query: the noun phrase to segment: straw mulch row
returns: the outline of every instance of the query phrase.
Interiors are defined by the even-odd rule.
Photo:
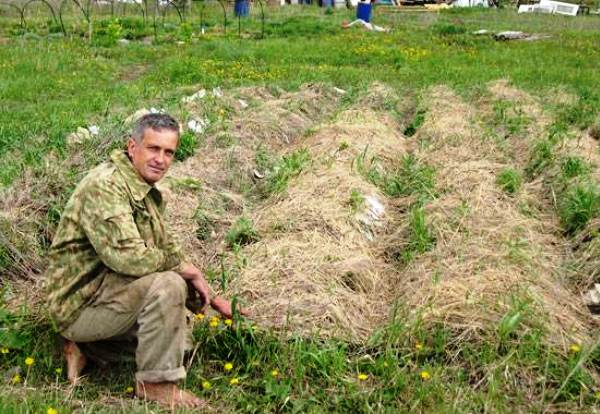
[[[377,241],[385,230],[400,221],[391,201],[352,166],[367,144],[371,153],[391,162],[405,153],[404,139],[395,129],[395,123],[384,114],[373,112],[363,106],[343,111],[332,124],[324,126],[302,144],[309,149],[313,162],[310,169],[293,182],[285,196],[266,203],[251,214],[262,237],[260,241],[244,249],[243,253],[248,259],[248,265],[243,269],[231,288],[249,304],[257,322],[267,326],[282,328],[296,334],[316,333],[323,337],[334,336],[352,340],[364,338],[383,323],[394,300],[394,291],[389,288],[401,279],[393,266],[377,253]],[[365,199],[358,211],[353,211],[350,200],[353,191]]]
[[[188,257],[203,266],[212,265],[219,266],[220,256],[224,248],[222,243],[225,232],[237,217],[246,213],[248,209],[248,199],[243,194],[255,185],[254,171],[256,164],[256,154],[259,149],[275,154],[284,152],[310,130],[332,115],[340,104],[341,94],[332,88],[310,83],[293,92],[271,91],[265,88],[242,88],[224,92],[217,105],[228,110],[222,124],[209,133],[196,155],[174,165],[170,171],[166,187],[174,192],[168,202],[176,208],[169,208],[169,217],[174,233],[178,235]],[[208,105],[203,99],[186,103],[186,110],[191,118],[203,119]],[[212,226],[205,241],[196,237],[197,217],[199,209]],[[191,190],[177,184],[177,180],[183,178],[197,181],[200,191],[193,186]],[[248,108],[240,108],[239,99],[249,104]],[[228,144],[223,144],[223,136],[226,132]]]
[[[341,91],[322,85],[308,85],[293,93],[260,88],[243,88],[225,92],[216,104],[223,112],[218,125],[211,130],[195,156],[173,166],[168,180],[169,220],[190,260],[214,272],[227,271],[231,280],[225,294],[238,296],[252,312],[258,324],[291,333],[362,340],[387,321],[395,304],[410,311],[410,318],[423,320],[427,324],[443,324],[467,339],[495,336],[504,318],[521,312],[521,331],[541,322],[548,329],[547,341],[565,348],[567,343],[587,341],[592,319],[565,275],[565,262],[578,259],[579,272],[589,272],[588,283],[596,279],[599,248],[595,236],[573,242],[563,236],[543,176],[525,184],[516,196],[508,196],[496,184],[497,173],[509,165],[525,169],[533,143],[545,134],[552,121],[536,99],[502,81],[490,85],[489,94],[475,110],[447,87],[431,88],[423,97],[422,107],[427,109],[425,121],[414,137],[404,137],[390,105],[402,108],[402,100],[395,91],[376,83],[350,107],[344,108]],[[38,280],[46,265],[37,253],[51,240],[53,223],[44,227],[53,211],[47,198],[34,198],[35,187],[61,182],[65,167],[51,162],[45,170],[46,180],[27,174],[18,187],[32,190],[7,192],[0,207],[0,231],[14,239],[5,244],[14,248],[15,272]],[[359,160],[364,156],[378,158],[381,170],[393,169],[402,157],[411,154],[421,163],[435,168],[435,193],[422,207],[435,240],[434,246],[407,263],[394,260],[394,254],[407,247],[411,212],[416,202],[413,196],[390,198],[359,169]],[[259,150],[278,157],[303,149],[310,153],[310,161],[284,192],[261,199],[256,192],[272,171],[256,171]],[[518,136],[507,136],[503,142],[489,138],[489,130],[479,122],[498,100],[511,100],[517,113],[526,114],[531,121]],[[260,239],[234,252],[224,241],[227,230],[241,215],[250,218]],[[583,135],[560,150],[588,155],[588,159],[598,166],[595,142]],[[200,100],[185,103],[188,117],[202,119],[208,115],[208,102]],[[62,187],[39,190],[60,207]],[[75,157],[69,161],[71,169],[79,171],[85,163]],[[524,214],[523,204],[535,208],[537,214]],[[207,225],[200,237],[199,224]]]
[[[508,99],[522,106],[511,109],[535,115],[524,132],[530,139],[509,136],[504,144],[490,139],[478,121],[480,114],[445,87],[432,88],[425,96],[426,120],[414,138],[406,139],[382,102],[399,98],[385,86],[376,85],[352,107],[338,114],[334,120],[315,128],[326,116],[302,124],[306,129],[290,139],[289,131],[282,136],[270,129],[256,140],[246,135],[235,148],[224,150],[208,145],[206,151],[177,168],[176,173],[203,178],[202,203],[222,206],[214,217],[219,223],[211,241],[202,243],[187,236],[191,255],[202,263],[215,263],[225,248],[222,242],[224,231],[240,214],[251,218],[261,239],[245,247],[226,261],[236,272],[228,293],[237,295],[247,304],[259,324],[295,333],[342,337],[352,340],[364,339],[386,320],[395,304],[413,310],[412,315],[434,325],[440,323],[471,339],[496,334],[503,319],[519,313],[521,331],[540,323],[547,327],[549,341],[565,348],[569,342],[587,340],[591,317],[564,278],[564,262],[570,247],[561,233],[557,219],[547,202],[541,179],[525,185],[516,197],[507,196],[496,184],[497,173],[507,166],[525,166],[532,144],[551,122],[535,99],[501,81],[490,85],[491,100]],[[357,169],[357,161],[364,152],[381,160],[383,168],[394,165],[407,152],[436,169],[436,196],[425,205],[425,215],[436,239],[435,247],[406,265],[390,260],[390,253],[406,247],[411,197],[389,199]],[[249,175],[253,165],[251,154],[259,143],[282,155],[306,147],[311,155],[311,165],[291,183],[287,192],[255,204],[229,188],[219,175],[226,172],[227,151],[237,151],[243,171]],[[190,220],[198,203],[195,195],[181,190],[175,197],[177,208],[174,223],[180,234],[191,235]],[[357,211],[352,208],[352,192],[366,200]],[[525,214],[520,206],[524,204],[538,208],[536,215]],[[257,105],[275,112],[281,103]],[[281,117],[281,131],[288,131],[285,120],[291,117]],[[309,129],[317,131],[300,140]],[[490,110],[484,103],[478,111]],[[324,108],[322,102],[312,108]]]
[[[550,212],[534,218],[523,214],[518,207],[519,201],[538,197],[526,187],[516,199],[502,192],[495,182],[497,173],[506,166],[505,157],[491,140],[482,140],[483,132],[477,125],[474,110],[446,87],[438,87],[431,90],[427,98],[428,116],[416,138],[430,142],[431,146],[419,152],[421,158],[437,167],[437,184],[439,196],[426,206],[426,214],[436,232],[436,247],[410,264],[404,275],[407,281],[406,292],[400,292],[400,300],[405,300],[416,313],[427,321],[441,322],[460,331],[464,337],[474,337],[497,330],[501,321],[506,316],[522,312],[522,329],[527,329],[527,324],[541,321],[548,329],[548,340],[564,346],[574,340],[582,340],[587,337],[589,316],[578,298],[564,286],[561,276],[564,242],[556,232],[556,219]]]

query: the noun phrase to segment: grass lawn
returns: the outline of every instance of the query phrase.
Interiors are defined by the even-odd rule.
[[[0,5],[0,189],[8,193],[27,174],[41,174],[49,161],[72,168],[68,161],[76,157],[84,158],[61,182],[39,184],[34,195],[50,206],[36,225],[54,228],[65,201],[83,172],[103,159],[125,133],[123,120],[140,108],[160,107],[185,119],[181,97],[204,89],[266,86],[271,91],[294,91],[308,83],[321,83],[347,90],[342,106],[350,106],[376,82],[386,84],[411,105],[404,113],[395,102],[384,108],[404,126],[404,135],[411,136],[423,123],[422,103],[430,86],[447,85],[466,102],[479,102],[491,82],[503,79],[540,100],[559,131],[586,131],[600,120],[600,16],[517,15],[514,9],[486,10],[450,10],[439,13],[389,12],[378,6],[374,12],[374,23],[391,29],[391,33],[371,33],[357,28],[341,29],[342,21],[352,20],[355,12],[346,9],[329,12],[314,6],[267,8],[263,39],[257,5],[238,33],[238,21],[230,15],[226,35],[219,4],[198,5],[183,24],[172,11],[153,28],[151,15],[147,25],[130,9],[127,16],[112,19],[107,10],[95,12],[91,42],[85,36],[89,28],[74,10],[67,10],[65,21],[68,37],[59,36],[60,30],[43,9],[31,8],[25,30],[12,12]],[[185,384],[223,412],[547,412],[595,412],[600,410],[600,349],[590,344],[565,344],[567,352],[544,345],[540,338],[549,334],[541,324],[514,335],[510,314],[482,341],[457,340],[461,334],[442,324],[424,327],[409,320],[410,310],[399,304],[388,324],[360,343],[287,334],[251,326],[247,321],[231,328],[220,321],[216,329],[201,321],[194,334],[199,343]],[[93,377],[74,389],[67,386],[58,343],[36,295],[35,306],[15,306],[13,298],[23,281],[14,275],[4,237],[0,241],[0,370],[4,383],[0,390],[0,413],[79,412],[148,412],[158,408],[131,400],[133,363],[125,362],[91,370]],[[582,194],[557,190],[559,214],[569,237],[600,215],[600,196],[585,186]],[[498,178],[498,185],[510,194],[518,192],[523,182],[542,176],[550,152],[559,146],[550,138],[522,172],[507,168]],[[496,104],[489,128],[515,135],[526,130],[526,123],[501,102]],[[98,125],[106,141],[74,150],[66,141],[67,134],[90,125]],[[491,36],[471,34],[480,28],[492,31],[513,30],[550,35],[546,40],[496,42]],[[424,229],[424,240],[410,254],[421,255],[432,242]],[[582,217],[576,203],[590,194],[592,201]],[[559,91],[574,98],[559,104],[548,98]],[[584,174],[576,159],[565,168],[577,169],[570,178]],[[380,177],[370,181],[385,187],[390,181]],[[358,194],[352,202],[357,209],[363,201]],[[43,257],[47,247],[42,242],[38,255]],[[34,358],[33,365],[25,365],[26,356]],[[417,209],[413,216],[416,223],[422,211]],[[200,34],[201,19],[207,33]]]

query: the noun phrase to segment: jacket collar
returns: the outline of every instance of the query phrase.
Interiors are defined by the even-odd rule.
[[[142,201],[154,187],[149,184],[141,177],[124,151],[120,150],[116,150],[112,152],[110,157],[117,169],[125,179],[126,184],[128,187],[132,197],[136,201]]]

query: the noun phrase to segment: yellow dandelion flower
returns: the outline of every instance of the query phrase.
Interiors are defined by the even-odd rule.
[[[56,374],[58,375],[62,374],[62,368],[56,368],[55,371]]]
[[[224,324],[230,327],[232,326],[233,321],[230,319],[226,319],[225,321],[224,319]]]
[[[581,347],[577,344],[572,344],[569,349],[571,353],[579,353],[581,351]]]
[[[233,368],[233,364],[228,362],[224,364],[224,370],[227,371],[231,371]]]
[[[196,314],[195,315],[195,319],[200,321],[204,320],[205,316],[203,313],[198,313]]]
[[[25,365],[29,366],[33,365],[35,361],[34,358],[30,357],[27,357],[25,360]]]
[[[128,393],[132,393],[134,392],[134,388],[132,386],[128,386],[127,388],[126,386],[125,392]]]
[[[7,354],[9,353],[9,349],[5,347],[3,347],[0,349],[0,353],[3,354]]]
[[[277,378],[279,375],[279,373],[277,369],[275,369],[271,371],[271,375],[273,378]]]
[[[210,321],[209,325],[211,328],[215,328],[218,327],[219,324],[218,321]]]
[[[419,342],[418,341],[415,345],[415,349],[418,351],[422,350],[423,348],[423,344]]]
[[[202,384],[202,388],[205,390],[211,389],[212,388],[212,384],[208,381],[203,381]]]
[[[231,384],[229,385],[235,385],[239,384],[239,378],[235,377],[231,379],[229,383]]]
[[[357,380],[363,381],[367,380],[369,377],[368,375],[363,373],[359,373],[357,377],[359,379]]]
[[[431,377],[430,373],[428,371],[424,370],[422,372],[421,370],[420,377],[424,380],[429,380]]]
[[[19,374],[15,374],[11,379],[12,384],[17,384],[21,382],[22,380],[21,376]]]
[[[46,412],[48,414],[58,414],[58,411],[55,409],[51,407],[49,407]]]
[[[384,361],[383,364],[384,367],[388,367],[388,363]]]

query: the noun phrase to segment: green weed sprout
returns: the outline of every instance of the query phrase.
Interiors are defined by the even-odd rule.
[[[496,181],[497,185],[504,191],[509,194],[513,195],[517,193],[521,186],[523,181],[522,176],[517,170],[510,168],[504,168],[498,175]]]
[[[585,227],[586,224],[600,213],[600,195],[597,186],[591,183],[585,184],[581,183],[567,190],[561,198],[558,208],[559,215],[563,226],[566,232],[572,234]]]
[[[236,246],[241,246],[253,243],[259,240],[259,236],[251,220],[245,217],[239,217],[227,232],[225,236],[225,240],[228,246],[232,248]]]

